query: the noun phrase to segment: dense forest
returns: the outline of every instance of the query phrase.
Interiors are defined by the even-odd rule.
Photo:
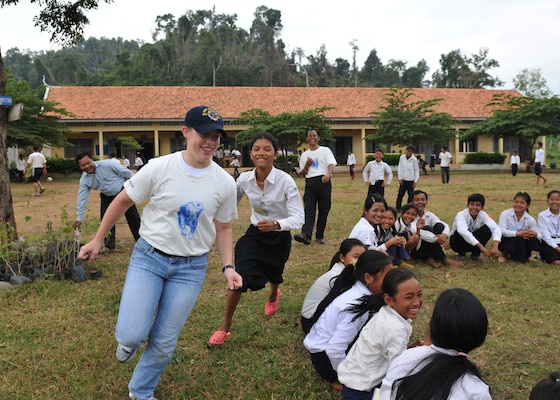
[[[281,11],[261,6],[256,9],[250,30],[246,31],[236,25],[237,15],[216,14],[213,10],[189,11],[177,18],[169,13],[156,18],[152,44],[113,38],[89,38],[79,44],[59,50],[32,52],[15,48],[7,49],[3,58],[13,77],[28,81],[34,89],[45,82],[51,85],[146,85],[239,86],[390,87],[394,85],[409,87],[464,87],[471,88],[496,87],[503,83],[496,77],[490,76],[488,70],[500,66],[496,60],[488,59],[488,49],[480,49],[478,54],[470,55],[458,50],[442,53],[439,68],[427,79],[430,68],[422,58],[413,66],[404,61],[391,59],[383,63],[374,47],[362,67],[356,66],[355,55],[359,48],[354,42],[349,43],[353,51],[353,61],[340,58],[329,61],[326,45],[322,45],[314,55],[306,55],[300,47],[287,55],[281,36],[282,26]]]

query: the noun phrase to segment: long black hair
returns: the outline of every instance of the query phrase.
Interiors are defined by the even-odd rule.
[[[365,250],[365,246],[359,239],[351,238],[347,238],[341,242],[339,249],[332,258],[329,267],[329,271],[336,264],[341,261],[340,258],[342,256],[346,256],[353,248],[357,246],[362,246]]]
[[[438,352],[420,361],[416,368],[423,365],[417,372],[397,380],[393,384],[393,391],[396,391],[396,400],[415,400],[419,399],[442,400],[447,400],[455,383],[464,375],[471,374],[481,379],[478,369],[467,357],[467,353],[480,346],[484,343],[487,334],[488,324],[487,313],[480,301],[469,291],[459,288],[455,288],[443,291],[436,302],[430,322],[430,333],[433,344],[439,347],[457,351],[456,356]]]
[[[366,284],[364,277],[365,272],[375,276],[383,271],[388,265],[392,265],[392,261],[390,257],[383,253],[375,250],[368,250],[360,255],[355,265],[351,264],[347,265],[340,274],[334,281],[331,289],[327,295],[318,306],[313,317],[314,324],[326,308],[336,297],[348,290],[358,281]],[[378,295],[382,298],[382,292]]]
[[[412,278],[417,279],[416,274],[410,269],[403,267],[398,267],[390,270],[384,277],[382,285],[382,293],[378,294],[368,295],[363,296],[359,299],[359,303],[350,305],[347,309],[349,311],[356,314],[353,318],[352,321],[357,319],[366,312],[374,313],[378,312],[381,307],[386,304],[383,295],[387,294],[392,298],[394,298],[398,292],[398,285]]]

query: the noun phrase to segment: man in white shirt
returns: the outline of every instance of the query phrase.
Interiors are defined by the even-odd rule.
[[[537,148],[535,152],[534,169],[536,177],[536,184],[538,185],[540,179],[544,180],[543,181],[543,184],[546,184],[547,180],[542,174],[542,166],[544,166],[545,153],[543,148],[542,147],[542,142],[538,142],[537,144]]]
[[[34,189],[35,193],[32,196],[39,196],[43,193],[45,189],[42,185],[40,181],[42,175],[47,175],[47,170],[46,166],[47,162],[43,154],[39,151],[39,147],[35,145],[33,148],[33,152],[29,155],[25,171],[27,171],[27,169],[31,169],[31,175],[29,179],[28,177],[28,182],[33,182]]]
[[[415,150],[414,146],[410,145],[406,149],[406,153],[400,156],[398,167],[399,190],[396,202],[396,207],[399,212],[402,206],[402,200],[406,192],[408,195],[407,203],[412,203],[412,194],[419,179],[419,171],[418,162],[414,154]]]
[[[517,151],[513,151],[513,153],[510,157],[510,163],[512,176],[516,176],[520,162],[520,158]]]
[[[450,152],[448,150],[447,146],[442,146],[441,151],[439,155],[440,160],[441,174],[442,183],[445,184],[449,183],[450,171],[450,165],[452,161],[452,156]]]
[[[308,245],[310,244],[313,230],[315,223],[315,217],[318,211],[316,234],[316,242],[320,244],[325,244],[324,237],[328,214],[331,207],[331,193],[332,189],[331,178],[333,172],[336,165],[336,160],[330,148],[323,146],[319,146],[319,132],[315,129],[309,129],[306,135],[306,140],[310,148],[301,155],[300,160],[300,174],[306,178],[304,197],[305,222],[302,229],[302,233],[294,235],[294,239],[299,242]]]
[[[379,148],[375,150],[375,159],[368,162],[362,172],[364,182],[368,185],[368,197],[373,195],[375,193],[379,193],[384,199],[384,188],[390,184],[393,178],[393,174],[391,169],[387,163],[383,162],[384,152]]]
[[[354,172],[354,168],[356,163],[356,159],[355,156],[351,150],[348,153],[347,160],[347,164],[349,167],[349,171],[351,178],[351,180],[354,180],[355,176]]]

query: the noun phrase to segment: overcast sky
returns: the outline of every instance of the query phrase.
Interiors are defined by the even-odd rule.
[[[457,2],[450,0],[364,0],[360,1],[272,0],[216,0],[207,2],[168,0],[114,0],[113,4],[102,3],[97,11],[89,13],[90,23],[85,30],[85,36],[132,39],[150,42],[157,15],[172,14],[177,18],[190,10],[205,10],[214,7],[217,14],[238,14],[237,26],[249,30],[255,9],[261,5],[281,11],[283,28],[280,36],[286,44],[288,53],[299,46],[308,55],[315,55],[322,44],[326,45],[327,57],[332,63],[338,57],[352,62],[352,49],[349,43],[354,40],[359,49],[356,57],[360,68],[372,49],[377,49],[377,54],[385,65],[391,59],[406,60],[411,67],[424,58],[430,68],[427,79],[439,68],[439,60],[442,54],[458,49],[468,54],[478,53],[480,48],[489,48],[489,57],[497,60],[501,66],[490,73],[505,82],[504,88],[513,88],[513,79],[523,68],[540,69],[552,93],[560,95],[560,0],[472,0],[468,2]],[[50,36],[33,26],[33,17],[38,14],[38,7],[30,5],[28,0],[20,0],[20,5],[0,8],[0,47],[3,53],[10,48],[37,50],[57,49],[48,42]]]

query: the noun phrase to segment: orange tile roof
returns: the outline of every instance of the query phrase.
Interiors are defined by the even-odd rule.
[[[274,115],[286,112],[298,112],[323,107],[333,107],[324,114],[330,119],[369,119],[371,112],[378,110],[383,103],[383,96],[387,92],[387,88],[303,88],[281,87],[248,87],[122,86],[91,87],[81,86],[67,86],[63,87],[50,87],[47,100],[59,102],[61,106],[75,115],[75,119],[100,120],[172,120],[183,119],[186,111],[195,106],[204,104],[214,107],[227,120],[238,118],[241,112],[254,108],[262,109]],[[410,97],[410,101],[423,101],[436,98],[443,99],[436,111],[447,112],[457,119],[484,118],[489,116],[490,110],[486,105],[491,101],[494,94],[521,95],[516,90],[459,89],[439,89],[423,88],[414,90],[415,96]]]

